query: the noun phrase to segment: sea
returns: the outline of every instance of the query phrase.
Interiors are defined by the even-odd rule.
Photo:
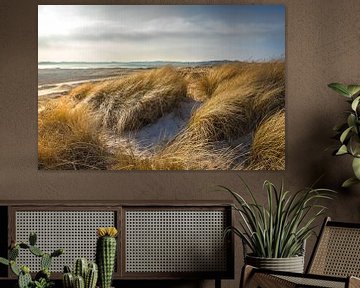
[[[213,61],[189,62],[165,61],[158,61],[136,62],[38,62],[38,69],[86,69],[109,68],[130,68],[134,69],[145,68],[152,68],[170,65],[177,67],[189,67],[206,66],[220,64],[231,61],[223,60],[217,60]]]

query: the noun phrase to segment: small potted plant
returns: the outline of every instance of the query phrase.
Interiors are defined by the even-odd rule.
[[[220,186],[223,189],[227,191],[235,198],[236,202],[233,207],[240,215],[239,227],[229,227],[225,233],[232,232],[241,238],[244,246],[244,252],[245,264],[251,265],[255,267],[273,270],[294,272],[298,272],[302,273],[304,268],[304,250],[305,242],[314,231],[315,226],[314,221],[325,212],[326,207],[318,204],[318,200],[323,199],[331,199],[332,190],[308,188],[292,193],[285,191],[283,185],[278,189],[270,181],[265,181],[264,185],[267,195],[267,202],[266,207],[257,202],[257,201],[249,187],[244,182],[247,193],[251,198],[250,202],[245,200],[241,195],[226,187]],[[250,253],[246,252],[250,249]]]
[[[354,184],[360,183],[360,109],[359,105],[360,99],[360,85],[346,85],[338,83],[332,83],[327,86],[332,89],[342,96],[346,97],[348,103],[350,104],[351,108],[347,113],[347,120],[343,123],[334,127],[334,129],[340,142],[340,146],[334,151],[334,155],[350,155],[352,158],[352,166],[354,174],[354,177],[352,177],[343,182],[342,187],[348,187]]]

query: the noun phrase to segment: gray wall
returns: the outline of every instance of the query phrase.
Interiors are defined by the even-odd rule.
[[[236,172],[232,171],[216,172],[139,172],[37,171],[37,4],[65,4],[84,3],[84,1],[10,1],[0,0],[0,98],[0,200],[136,200],[216,200],[230,198],[208,188],[214,184],[222,184],[234,188],[241,187],[237,175],[241,175],[256,191],[257,197],[264,201],[266,196],[261,189],[262,183],[266,178],[278,184],[283,178],[289,189],[295,190],[310,184],[322,174],[321,186],[335,189],[339,191],[337,200],[332,202],[328,214],[337,220],[360,222],[360,185],[345,191],[339,188],[342,181],[351,174],[351,164],[346,157],[334,158],[326,148],[332,144],[332,127],[343,118],[343,112],[346,107],[344,99],[329,90],[327,84],[334,81],[360,84],[360,0],[320,0],[256,1],[256,3],[285,3],[287,14],[287,48],[286,52],[287,72],[287,91],[286,95],[287,117],[286,137],[287,143],[286,171],[276,172]],[[157,3],[175,3],[170,1],[102,1],[87,0],[86,4]],[[235,281],[225,281],[226,287],[238,287],[239,273]],[[241,256],[238,250],[236,268],[238,272],[241,266]],[[195,1],[183,1],[178,3],[195,3]],[[217,3],[205,1],[196,1],[198,3]],[[242,3],[255,3],[255,1],[242,1]],[[211,286],[211,282],[205,282],[204,286]],[[310,240],[308,251],[313,249]]]

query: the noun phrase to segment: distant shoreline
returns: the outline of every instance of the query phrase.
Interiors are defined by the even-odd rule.
[[[177,67],[189,67],[208,66],[229,63],[242,62],[237,60],[219,60],[197,61],[163,61],[160,60],[156,61],[137,61],[123,62],[119,61],[105,62],[93,62],[59,61],[61,62],[42,61],[38,62],[38,69],[72,69],[111,68],[123,68],[127,69],[130,68],[134,69],[145,68],[155,68],[163,66],[169,65]]]
[[[79,85],[89,82],[97,82],[111,79],[124,76],[137,71],[143,70],[144,69],[109,68],[91,68],[87,69],[38,69],[38,97],[43,99],[48,96],[51,97],[57,97],[67,93],[69,91]]]
[[[122,76],[130,73],[140,69],[115,68],[91,68],[87,69],[38,69],[38,85],[57,84],[57,83],[77,81],[106,78],[118,76]]]

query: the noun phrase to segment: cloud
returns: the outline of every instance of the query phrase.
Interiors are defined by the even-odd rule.
[[[98,48],[106,50],[108,54],[101,56],[107,59],[124,61],[133,60],[149,60],[173,57],[172,60],[186,60],[196,58],[205,61],[207,56],[213,59],[224,59],[248,57],[253,50],[253,59],[264,58],[284,54],[284,13],[281,8],[276,9],[272,6],[240,5],[209,5],[199,6],[195,5],[149,6],[101,6],[49,6],[44,10],[39,8],[39,60],[46,60],[43,55],[51,55],[47,49],[51,49],[54,56],[64,59],[75,59],[73,48],[82,47],[93,51],[94,56],[89,58],[96,59]],[[252,47],[258,43],[264,46],[261,50]],[[202,50],[203,56],[197,50],[200,46]],[[225,49],[223,45],[234,45]],[[47,25],[41,29],[40,25]]]

